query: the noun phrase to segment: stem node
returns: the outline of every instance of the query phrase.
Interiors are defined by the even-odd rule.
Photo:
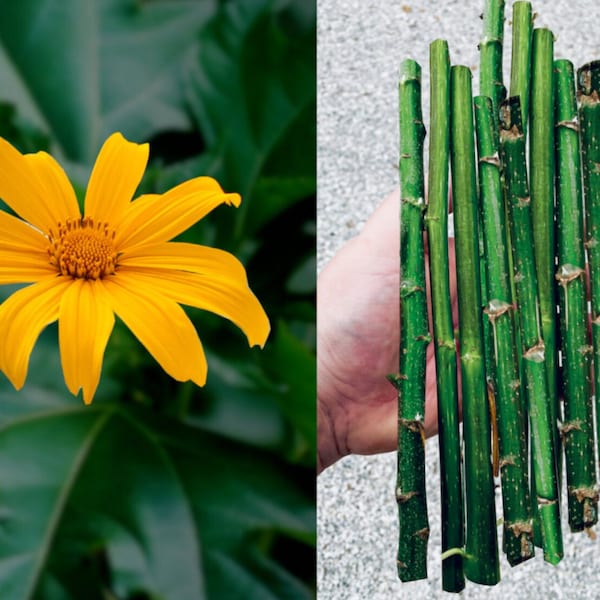
[[[578,419],[568,422],[564,422],[559,428],[560,435],[564,438],[568,433],[575,431],[582,431],[582,422]]]
[[[572,119],[559,121],[557,124],[557,127],[562,127],[573,130],[574,131],[579,132],[579,124],[577,115],[575,115]]]

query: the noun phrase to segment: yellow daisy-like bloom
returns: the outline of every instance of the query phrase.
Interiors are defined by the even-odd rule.
[[[33,283],[12,294],[0,307],[0,368],[18,390],[23,386],[27,374],[29,358],[41,330],[58,319],[59,343],[65,383],[74,395],[82,388],[84,401],[90,404],[99,382],[104,352],[117,315],[170,376],[179,381],[190,380],[201,386],[206,382],[207,364],[197,332],[180,304],[206,309],[232,321],[244,332],[250,345],[264,345],[270,329],[266,313],[249,288],[244,267],[234,256],[221,250],[193,244],[170,241],[222,203],[240,206],[239,194],[225,194],[217,182],[208,176],[192,179],[163,194],[148,194],[131,201],[146,168],[149,150],[148,144],[134,144],[116,132],[105,142],[93,168],[86,193],[84,215],[80,211],[73,188],[59,164],[46,152],[24,155],[0,137],[0,196],[20,218],[0,210],[0,284]]]

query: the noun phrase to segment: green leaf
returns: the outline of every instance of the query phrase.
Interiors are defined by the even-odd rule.
[[[277,3],[267,0],[254,0],[250,2],[233,2],[224,4],[218,18],[202,34],[198,63],[191,73],[189,84],[191,105],[210,153],[221,158],[219,176],[226,186],[239,192],[246,198],[236,213],[235,235],[239,236],[244,229],[247,214],[260,209],[247,198],[276,148],[293,149],[314,157],[314,126],[315,84],[314,69],[315,35],[314,20],[302,28],[302,19],[291,10],[297,3]],[[285,26],[290,20],[299,25],[294,28]],[[314,170],[314,161],[310,161],[310,175]]]
[[[127,2],[120,0],[105,0],[98,3],[100,10],[100,82],[102,117],[102,139],[113,131],[129,132],[133,139],[148,139],[154,132],[169,129],[190,129],[191,121],[187,111],[182,79],[187,71],[189,61],[195,59],[198,45],[198,35],[216,11],[217,0],[162,0]]]
[[[196,2],[189,0],[156,0],[152,2],[76,0],[22,0],[0,3],[0,88],[7,99],[18,104],[27,118],[53,135],[69,159],[91,163],[103,139],[117,129],[134,140],[144,140],[159,128],[189,128],[190,121],[185,110],[180,81],[186,59],[197,45],[197,35],[214,12],[216,1]]]
[[[199,568],[200,556],[194,525],[187,501],[169,462],[156,442],[113,409],[99,410],[79,409],[31,416],[14,422],[0,430],[0,506],[3,519],[0,531],[0,598],[32,599],[45,571],[50,567],[59,581],[76,567],[82,555],[73,551],[74,542],[90,551],[99,539],[103,540],[108,558],[112,562],[114,587],[120,596],[135,590],[152,590],[167,597],[194,600],[204,597]]]
[[[215,584],[211,589],[211,597],[232,600],[244,600],[258,598],[262,600],[311,600],[315,594],[308,587],[292,576],[275,562],[258,555],[253,564],[247,565],[243,562],[234,559],[228,554],[220,552],[210,552],[207,557],[208,569],[215,574],[214,580]],[[228,582],[235,580],[237,584],[233,590]],[[259,568],[262,577],[256,578],[256,572]]]
[[[205,548],[228,550],[239,549],[250,532],[261,530],[277,531],[312,545],[315,539],[315,513],[314,498],[306,493],[301,484],[302,469],[287,466],[265,453],[241,444],[232,443],[209,434],[201,435],[172,423],[160,428],[165,447],[171,456],[185,488],[200,529]],[[298,481],[290,478],[293,473]]]
[[[155,415],[146,410],[100,404],[72,409],[54,409],[17,419],[0,429],[0,597],[27,600],[79,599],[100,600],[110,593],[120,598],[141,594],[167,600],[199,600],[215,590],[229,589],[233,597],[242,597],[250,579],[254,589],[286,587],[293,598],[305,598],[309,586],[301,578],[272,555],[273,542],[282,537],[313,549],[315,542],[315,510],[313,493],[306,494],[302,469],[291,469],[267,454]],[[213,572],[209,556],[228,554],[227,564],[235,564],[246,573],[244,580],[229,580],[230,572]]]
[[[268,591],[276,598],[307,598],[310,585],[300,582],[300,575],[312,570],[314,564],[315,522],[314,470],[308,475],[301,469],[283,465],[261,452],[211,437],[206,444],[198,443],[183,430],[176,428],[169,432],[164,429],[165,443],[185,486],[198,524],[203,536],[206,584],[209,598],[270,598]],[[284,568],[273,544],[280,537],[298,542],[310,548],[305,564],[299,565],[297,555],[292,567]],[[310,495],[305,492],[304,477],[313,491]],[[280,595],[283,588],[288,590],[286,595]],[[308,582],[314,584],[314,577],[309,577]]]
[[[300,175],[283,175],[263,176],[259,178],[254,189],[252,197],[253,208],[248,213],[245,229],[245,235],[249,237],[257,234],[259,230],[282,213],[289,207],[314,193],[316,185],[314,176]]]
[[[3,50],[0,60],[0,88],[7,99],[16,103],[24,110],[24,114],[46,129],[51,127],[56,131],[66,153],[71,156],[88,156],[92,150],[91,146],[95,117],[99,112],[98,98],[93,94],[98,88],[98,71],[95,50],[97,41],[94,35],[92,1],[47,2],[43,8],[34,0],[25,0],[21,2],[0,2],[0,42]]]
[[[8,140],[19,149],[22,153],[34,152],[40,150],[47,150],[49,146],[49,139],[38,130],[29,126],[29,125],[18,118],[16,107],[12,104],[4,102],[0,102],[0,136]]]
[[[234,355],[230,354],[225,358],[213,352],[208,352],[209,374],[206,386],[199,395],[199,407],[188,418],[188,422],[205,430],[214,432],[226,437],[265,449],[281,450],[289,443],[290,431],[274,400],[272,387],[266,388],[263,382],[259,380],[254,366],[237,359]]]
[[[315,405],[316,393],[316,363],[314,353],[309,350],[307,346],[293,335],[283,320],[277,323],[276,334],[263,356],[263,364],[266,372],[271,376],[273,383],[277,386],[279,391],[277,398],[280,408],[301,432],[305,437],[308,451],[313,455],[316,447]]]

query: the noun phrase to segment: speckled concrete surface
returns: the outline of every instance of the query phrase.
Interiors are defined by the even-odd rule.
[[[478,41],[480,37],[483,0],[424,2],[392,2],[360,0],[318,0],[318,66],[319,88],[318,123],[318,264],[320,269],[347,240],[358,232],[376,205],[397,185],[397,72],[402,59],[412,57],[423,65],[423,90],[428,90],[428,45],[438,37],[449,41],[452,62],[472,66],[477,90]],[[447,597],[441,590],[439,558],[440,551],[439,492],[436,438],[427,442],[428,497],[431,526],[428,580],[406,584],[397,581],[395,561],[397,526],[394,494],[395,454],[370,457],[349,456],[324,472],[318,479],[318,597],[323,600],[379,600],[408,597],[413,599]],[[600,595],[600,540],[592,541],[583,534],[569,534],[565,523],[565,559],[555,568],[543,562],[541,555],[513,569],[503,560],[501,584],[490,588],[468,582],[463,598],[491,597],[590,599]],[[533,2],[538,15],[535,26],[548,26],[556,34],[555,56],[571,59],[576,66],[600,56],[600,2],[575,1]],[[505,74],[509,71],[510,47],[505,48]],[[424,94],[424,114],[428,114],[428,93]],[[512,2],[507,2],[506,15],[510,19]]]

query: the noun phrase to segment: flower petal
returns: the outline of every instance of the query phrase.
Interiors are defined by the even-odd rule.
[[[47,238],[39,231],[24,221],[0,210],[0,284],[33,282],[45,277],[56,274],[56,269],[50,265],[47,251],[48,245]]]
[[[91,403],[99,382],[105,349],[114,325],[114,314],[101,281],[77,279],[67,289],[62,297],[59,313],[59,341],[64,377],[67,388],[75,395],[82,389],[85,404]]]
[[[206,268],[203,274],[167,269],[155,268],[124,267],[118,272],[133,285],[153,289],[176,302],[206,310],[230,320],[244,332],[250,346],[258,345],[263,347],[270,331],[270,326],[268,318],[260,303],[247,285],[245,278],[233,277],[229,274],[219,272],[220,262],[216,259],[213,264],[213,273]],[[207,256],[206,265],[210,265],[210,260]]]
[[[57,275],[57,270],[48,262],[46,253],[36,253],[32,251],[14,251],[2,249],[0,243],[0,284],[28,283],[37,281],[48,277]]]
[[[205,275],[212,278],[233,280],[238,281],[247,286],[247,278],[245,269],[241,262],[232,254],[223,250],[201,245],[181,242],[165,242],[141,246],[123,252],[119,259],[119,265],[128,267],[159,268],[187,271]]]
[[[0,211],[0,249],[19,250],[43,253],[46,258],[44,262],[48,262],[47,257],[48,239],[43,233],[36,229],[26,222],[3,211]]]
[[[62,200],[48,194],[45,182],[54,177],[54,169],[44,160],[28,158],[20,152],[4,139],[0,138],[0,197],[21,217],[46,234],[52,226],[56,226],[57,220],[64,219],[65,215],[61,212]]]
[[[105,288],[112,301],[113,310],[169,375],[179,381],[191,380],[201,386],[206,383],[207,365],[202,346],[195,329],[182,308],[175,302],[163,296],[157,287],[139,283],[119,274],[115,277],[102,280]]]
[[[28,370],[29,358],[38,337],[43,329],[58,318],[59,307],[61,297],[71,284],[73,280],[61,277],[53,276],[20,290],[10,296],[0,307],[0,366],[16,389],[20,389],[24,384]]]
[[[113,228],[120,221],[135,193],[144,173],[147,164],[149,153],[149,144],[138,144],[127,141],[120,133],[115,133],[108,138],[102,147],[96,161],[89,180],[85,201],[85,216],[90,217],[99,222],[108,222]]]
[[[215,180],[209,177],[199,177],[185,182],[160,195],[153,194],[142,196],[130,204],[122,222],[118,226],[115,244],[122,249],[143,243],[151,243],[168,241],[193,225],[216,207],[223,203],[238,207],[241,201],[239,194],[226,194]]]
[[[45,152],[25,155],[24,158],[37,177],[37,181],[45,196],[47,203],[51,201],[53,216],[55,220],[53,227],[59,222],[65,222],[66,218],[75,219],[80,218],[81,214],[73,187],[62,167],[58,164],[54,158]]]

